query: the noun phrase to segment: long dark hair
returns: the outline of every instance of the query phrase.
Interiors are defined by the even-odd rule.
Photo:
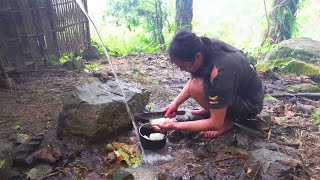
[[[177,32],[170,44],[168,52],[171,59],[178,59],[182,61],[194,63],[196,54],[200,52],[204,58],[204,63],[202,68],[198,72],[191,74],[194,76],[202,76],[204,72],[207,68],[211,68],[214,63],[214,59],[216,55],[222,54],[226,52],[230,52],[235,51],[235,48],[219,40],[215,39],[210,39],[204,36],[199,37],[194,33],[189,31],[183,30],[178,32]]]

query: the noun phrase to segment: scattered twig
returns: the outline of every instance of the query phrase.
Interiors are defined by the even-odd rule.
[[[212,166],[213,165],[217,170],[220,170],[226,173],[228,173],[228,171],[227,170],[220,167],[215,164],[213,160]]]
[[[281,145],[282,145],[298,148],[302,145],[299,143],[292,143],[282,142],[274,138],[274,135],[270,134],[272,133],[270,132],[267,134],[265,134],[259,131],[251,129],[247,127],[241,125],[237,123],[234,123],[238,128],[242,130],[246,133],[250,135],[256,136],[260,138],[265,139],[271,140]]]
[[[9,120],[2,120],[1,122],[0,120],[0,125],[4,124],[9,122]]]
[[[45,179],[49,177],[54,176],[60,173],[60,171],[56,171],[54,172],[53,172],[47,175],[43,176],[40,178],[38,179]]]
[[[320,93],[297,93],[296,96],[307,97],[320,97]]]
[[[29,70],[26,70],[18,72],[20,73],[24,73],[37,72],[49,72],[47,71],[56,72],[68,72],[66,70],[62,69],[33,69]]]
[[[266,139],[267,137],[267,135],[259,131],[251,129],[247,127],[241,125],[237,123],[234,123],[234,125],[238,127],[238,128],[242,130],[246,133],[250,135],[256,136],[260,138]]]
[[[254,177],[253,175],[252,180],[256,179],[256,177],[262,166],[262,165],[263,164],[259,163],[258,167],[255,173],[254,172]]]
[[[292,94],[288,93],[285,93],[281,94],[271,94],[271,96],[276,97],[295,97],[293,96],[300,97],[320,97],[320,93],[302,93]]]
[[[25,128],[29,126],[30,125],[26,125],[22,127],[21,127],[17,134],[20,134]]]
[[[267,139],[270,140],[271,136],[271,130],[269,130]]]
[[[235,159],[237,158],[235,157],[229,157],[227,158],[216,160],[213,162],[216,163],[228,160]]]
[[[271,84],[267,84],[267,83],[263,85],[267,88],[275,89],[276,90],[285,91],[285,88]]]
[[[311,103],[309,104],[317,107],[320,107],[320,102],[318,101],[316,101],[302,97],[300,97],[301,100],[306,102]]]
[[[56,170],[61,173],[62,173],[68,177],[68,176],[71,177],[73,177],[73,175],[70,171],[71,169],[59,167],[57,167]],[[74,178],[70,178],[72,179]]]
[[[277,143],[278,144],[286,146],[295,147],[293,148],[298,148],[302,145],[299,143],[293,143],[283,142],[278,140],[274,138],[269,139]]]

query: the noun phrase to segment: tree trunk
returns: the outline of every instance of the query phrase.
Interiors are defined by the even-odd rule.
[[[155,3],[155,20],[156,36],[157,40],[156,42],[160,43],[161,47],[162,46],[165,44],[164,40],[163,31],[162,33],[163,27],[163,15],[161,7],[161,2],[158,0]]]
[[[274,0],[273,5],[272,17],[270,26],[270,30],[266,34],[265,40],[266,39],[270,38],[270,44],[276,44],[284,40],[289,39],[292,37],[292,32],[293,34],[296,18],[296,13],[298,6],[299,0]]]
[[[175,18],[176,26],[176,31],[178,31],[182,29],[189,30],[191,31],[192,29],[191,20],[192,22],[193,14],[193,0],[176,0],[176,14]]]
[[[157,26],[158,24],[159,37],[159,41],[162,46],[165,44],[163,32],[163,16],[164,18],[163,14],[161,6],[162,6],[161,3],[161,1],[160,0],[156,1],[158,2],[158,12],[159,16]]]

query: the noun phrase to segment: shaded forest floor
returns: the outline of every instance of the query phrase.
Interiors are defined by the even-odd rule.
[[[320,126],[312,123],[310,111],[319,105],[319,99],[284,95],[276,99],[271,97],[265,98],[264,111],[271,115],[270,129],[274,137],[267,139],[259,138],[245,131],[234,130],[218,139],[211,140],[203,139],[196,135],[191,135],[175,144],[171,143],[160,153],[162,158],[151,166],[143,165],[135,169],[131,168],[126,169],[138,179],[149,179],[153,175],[147,176],[150,171],[159,171],[158,180],[162,177],[173,178],[180,177],[184,179],[241,178],[273,179],[272,174],[284,178],[300,178],[304,179],[312,177],[316,180],[320,175]],[[0,137],[15,142],[18,134],[26,134],[30,137],[42,132],[49,132],[56,127],[59,114],[62,110],[63,102],[77,85],[85,81],[90,75],[83,72],[79,73],[65,70],[60,67],[57,69],[32,71],[13,76],[16,84],[15,90],[0,90],[0,97],[0,124],[1,128]],[[111,58],[120,79],[137,85],[147,89],[151,92],[150,102],[146,108],[153,111],[159,110],[172,101],[177,94],[181,91],[189,76],[188,73],[182,72],[167,61],[167,55],[139,55],[123,58]],[[85,177],[89,179],[105,179],[109,177],[111,170],[124,166],[112,159],[104,148],[105,144],[99,145],[88,145],[68,139],[60,144],[63,157],[61,161],[51,165],[56,173],[47,178],[58,179],[69,179],[73,177]],[[274,72],[270,74],[264,73],[260,74],[268,94],[278,94],[293,93],[288,88],[291,84],[308,83],[312,82],[307,77]],[[136,145],[138,141],[131,131],[113,141]],[[12,179],[23,179],[32,166],[22,168],[14,168]],[[267,156],[264,161],[256,157],[261,163],[247,161],[248,156],[260,155],[258,153],[267,154],[276,158],[273,163]],[[104,74],[111,72],[110,65],[106,63],[106,58],[93,62],[98,64]],[[65,163],[65,155],[71,152],[75,148],[81,149],[75,159]],[[189,110],[199,108],[193,100],[189,100],[179,108]],[[263,169],[269,168],[269,172],[262,173]],[[271,154],[275,152],[282,154]]]

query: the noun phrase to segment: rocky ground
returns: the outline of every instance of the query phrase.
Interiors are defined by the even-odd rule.
[[[53,179],[109,179],[113,177],[134,177],[138,179],[172,179],[176,178],[189,179],[303,179],[317,179],[320,175],[319,157],[320,150],[319,123],[313,115],[319,105],[319,97],[314,97],[314,94],[300,94],[310,91],[310,86],[306,91],[305,88],[311,84],[313,90],[318,85],[307,77],[291,74],[282,74],[277,71],[260,74],[268,94],[265,99],[264,112],[260,117],[269,125],[270,129],[265,128],[265,134],[239,127],[218,139],[204,139],[196,134],[181,132],[173,133],[164,149],[156,153],[146,151],[144,156],[146,163],[136,168],[127,165],[136,161],[130,161],[130,157],[136,157],[139,142],[133,131],[127,132],[117,138],[96,144],[91,144],[72,137],[57,138],[55,127],[65,99],[69,96],[74,87],[86,80],[92,74],[59,69],[31,71],[12,76],[16,83],[15,90],[1,90],[0,97],[0,122],[1,128],[0,137],[14,144],[14,164],[10,175],[11,179],[34,179],[38,178]],[[111,61],[120,79],[129,82],[146,89],[151,92],[150,102],[145,109],[152,111],[159,110],[170,102],[182,89],[189,76],[167,61],[167,56],[161,55],[139,55],[130,57],[112,58]],[[93,62],[98,64],[103,74],[112,72],[111,64],[104,58]],[[191,99],[180,107],[186,110],[199,108]],[[25,160],[30,163],[22,164],[17,160]],[[126,171],[113,171],[122,168]],[[123,151],[127,152],[123,154],[116,154]],[[110,150],[110,143],[114,144]]]

